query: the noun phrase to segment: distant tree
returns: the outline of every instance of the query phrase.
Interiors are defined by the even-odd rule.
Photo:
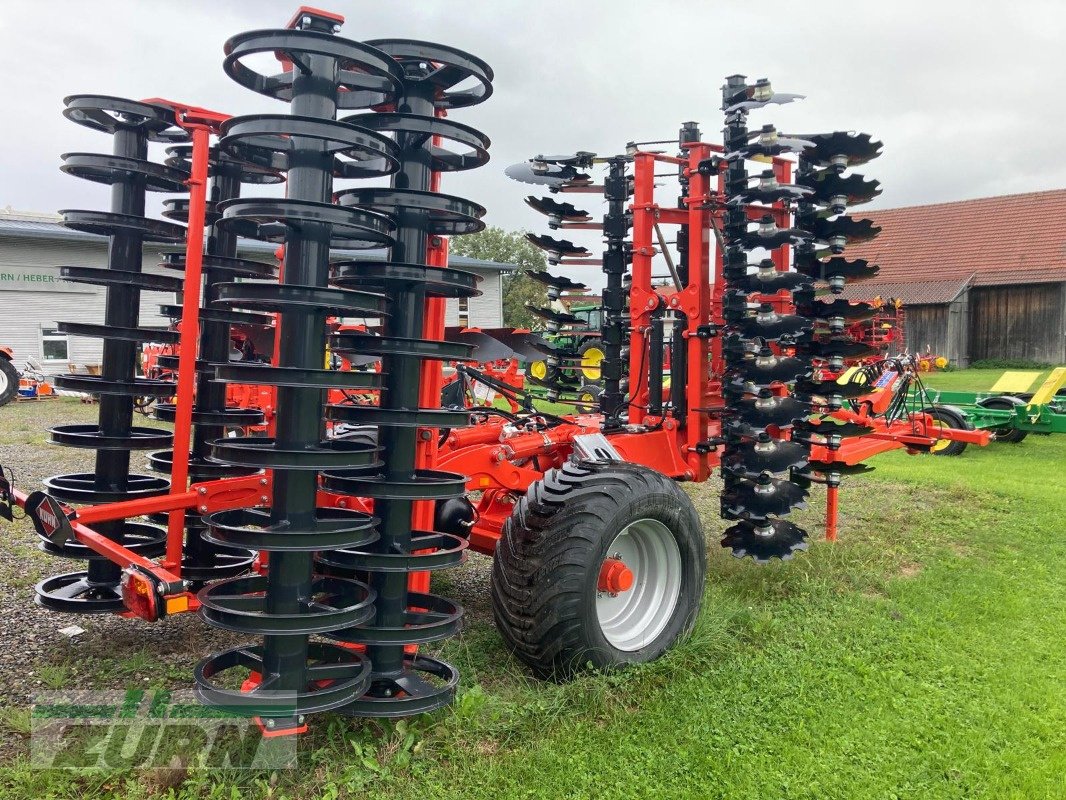
[[[517,265],[518,271],[502,273],[502,286],[503,325],[515,328],[521,327],[536,329],[543,326],[543,321],[531,313],[526,306],[527,301],[545,307],[548,303],[545,287],[524,274],[523,270],[543,270],[548,266],[543,252],[528,241],[523,232],[509,232],[497,227],[489,227],[479,233],[454,237],[450,240],[449,249],[452,254],[485,260]]]

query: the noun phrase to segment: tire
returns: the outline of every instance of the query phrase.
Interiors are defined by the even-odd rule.
[[[967,430],[974,430],[974,426],[969,421],[961,410],[951,406],[938,406],[924,409],[924,412],[940,422],[943,427]],[[932,455],[943,456],[959,456],[967,449],[967,443],[963,442],[941,439],[929,448]]]
[[[5,357],[0,357],[0,406],[5,405],[13,400],[18,394],[19,382],[19,374],[13,363]]]
[[[617,462],[582,462],[551,470],[530,486],[504,525],[494,558],[490,591],[496,624],[508,647],[540,677],[565,680],[589,664],[600,670],[653,661],[692,630],[700,607],[706,575],[706,545],[701,523],[691,500],[672,479],[642,466]],[[599,591],[606,560],[617,567],[616,554],[632,571],[632,587],[627,591]],[[658,574],[660,579],[650,582],[646,577]],[[633,620],[632,611],[642,614]]]
[[[601,365],[604,355],[604,348],[599,338],[589,340],[582,344],[577,353],[581,360],[576,370],[584,386],[602,386],[602,376]]]
[[[551,381],[553,377],[559,370],[550,368],[544,360],[539,360],[528,363],[525,369],[525,376],[542,381]]]
[[[993,442],[1015,444],[1020,442],[1026,438],[1029,432],[1006,425],[989,429]],[[1015,397],[1007,395],[983,399],[976,404],[981,407],[996,410],[1011,410],[1017,407],[1026,407],[1025,401]]]
[[[586,384],[578,389],[578,397],[580,404],[575,406],[576,410],[582,413],[593,413],[597,411],[599,407],[599,398],[602,393],[602,387],[591,384]]]

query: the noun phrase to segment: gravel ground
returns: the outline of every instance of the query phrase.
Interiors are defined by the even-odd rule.
[[[80,563],[53,557],[36,549],[37,537],[29,520],[24,519],[11,523],[0,518],[0,675],[0,763],[26,748],[25,711],[36,692],[59,688],[123,689],[148,685],[154,688],[191,688],[193,664],[213,652],[245,642],[245,638],[207,626],[196,614],[182,614],[153,623],[110,615],[72,615],[45,611],[33,603],[33,584],[48,576],[81,569]],[[55,424],[96,421],[96,406],[64,398],[42,401],[13,403],[0,409],[0,464],[14,472],[15,486],[26,491],[37,489],[45,477],[66,472],[93,471],[93,452],[51,445],[47,441],[47,429]],[[492,619],[487,590],[491,559],[475,554],[449,577],[449,594],[465,606],[469,622],[486,622]],[[73,639],[60,631],[72,625],[85,630]],[[139,455],[134,453],[133,463],[138,470]]]

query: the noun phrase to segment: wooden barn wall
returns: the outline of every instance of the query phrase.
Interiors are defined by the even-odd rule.
[[[970,327],[970,341],[971,359],[1019,359],[1058,364],[1066,363],[1066,283],[987,287],[976,287],[971,290]]]
[[[940,305],[906,305],[904,310],[905,314],[905,338],[907,351],[914,353],[930,352],[939,355],[949,355],[950,344],[948,338],[948,304]]]

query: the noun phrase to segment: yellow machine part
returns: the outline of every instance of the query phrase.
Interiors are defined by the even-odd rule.
[[[1028,390],[1040,375],[1040,372],[1028,371],[1005,371],[991,388],[990,391],[1000,393],[1024,392]]]
[[[1051,401],[1055,396],[1058,391],[1066,382],[1066,367],[1058,367],[1053,370],[1031,399],[1029,405],[1032,406],[1045,405]]]
[[[590,347],[582,354],[581,361],[581,370],[586,379],[593,380],[599,380],[601,373],[601,364],[604,358],[604,354],[602,350],[597,347]]]

